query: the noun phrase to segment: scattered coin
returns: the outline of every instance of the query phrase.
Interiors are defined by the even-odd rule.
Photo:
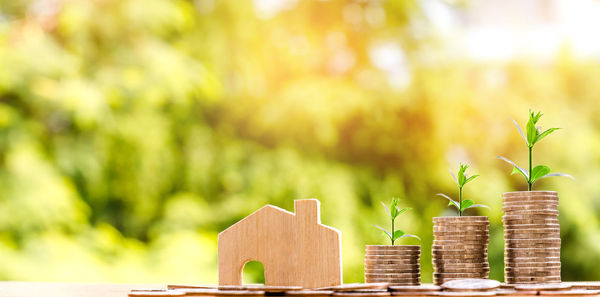
[[[296,290],[294,291],[287,291],[286,290],[285,295],[290,296],[303,296],[320,297],[324,297],[331,296],[334,292],[335,291],[327,290]]]
[[[500,282],[495,280],[483,279],[476,278],[474,279],[469,279],[455,280],[449,281],[441,285],[442,289],[457,291],[457,290],[464,291],[485,291],[495,289],[500,286]]]
[[[414,286],[390,286],[389,288],[392,292],[396,291],[405,292],[430,292],[441,291],[441,287],[431,284],[422,284],[424,285]]]
[[[185,296],[186,294],[187,293],[175,290],[131,290],[128,295],[128,296],[133,297],[141,297],[145,296],[162,297],[181,296]]]
[[[332,286],[324,287],[316,289],[314,290],[322,290],[343,291],[352,291],[364,289],[387,289],[388,285],[388,284],[383,282],[381,283],[354,283],[344,284],[336,286]]]

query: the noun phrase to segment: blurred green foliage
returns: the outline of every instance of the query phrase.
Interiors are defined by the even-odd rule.
[[[292,210],[294,198],[316,197],[322,201],[322,222],[343,231],[344,281],[362,282],[363,245],[386,243],[373,224],[388,225],[377,204],[394,196],[402,197],[401,204],[414,209],[398,219],[398,225],[423,238],[422,280],[431,281],[432,216],[450,214],[445,201],[434,196],[438,192],[454,193],[455,187],[446,170],[468,161],[481,176],[478,182],[465,191],[465,196],[492,207],[467,211],[491,216],[490,277],[502,280],[503,246],[501,222],[501,192],[526,189],[526,185],[495,157],[503,154],[522,164],[528,156],[509,117],[524,124],[528,108],[545,111],[545,124],[565,128],[536,147],[536,160],[579,178],[576,182],[558,179],[541,180],[538,189],[557,190],[560,196],[564,280],[600,279],[599,263],[600,159],[600,62],[578,59],[566,49],[553,61],[545,64],[519,59],[506,63],[485,63],[447,58],[416,1],[304,1],[269,18],[259,18],[251,1],[115,0],[37,1],[17,0],[0,3],[0,280],[36,280],[143,282],[217,282],[216,234],[268,202]],[[400,43],[406,57],[411,82],[404,88],[391,88],[385,73],[372,65],[368,50],[380,40]],[[353,63],[347,70],[330,63],[341,53],[349,54]],[[248,281],[260,281],[260,264],[252,264],[247,274]],[[402,239],[405,244],[418,244],[415,239]]]

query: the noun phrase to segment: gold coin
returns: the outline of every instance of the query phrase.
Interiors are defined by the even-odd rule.
[[[505,230],[504,229],[505,233],[516,234],[553,234],[557,232],[559,233],[560,232],[560,228],[547,228],[545,229],[513,229]]]
[[[550,198],[551,199],[543,200],[504,200],[502,204],[504,206],[510,206],[531,205],[559,205],[559,200]]]
[[[543,213],[543,211],[540,213],[504,213],[501,218],[504,220],[514,220],[533,219],[558,219],[558,215],[554,213]]]
[[[553,191],[514,191],[512,192],[506,192],[501,195],[504,197],[524,197],[522,196],[529,197],[534,197],[542,195],[547,195],[554,196],[558,197],[558,196],[557,192]]]
[[[560,228],[560,224],[508,224],[504,224],[504,230],[507,231],[516,231],[524,229],[538,229],[542,230],[543,229],[547,229]]]
[[[457,278],[486,278],[488,274],[487,272],[471,273],[435,273],[434,271],[433,275],[437,277]]]
[[[455,216],[453,217],[433,217],[433,219],[432,219],[434,223],[454,223],[461,222],[459,223],[468,222],[479,222],[483,221],[485,222],[489,222],[489,220],[487,216]]]
[[[414,267],[410,268],[406,268],[388,269],[365,269],[365,273],[372,274],[385,274],[389,273],[393,274],[398,273],[411,273],[418,272],[420,271],[420,267]]]
[[[420,259],[416,258],[417,259],[403,260],[373,260],[365,259],[364,261],[365,265],[392,265],[390,266],[397,265],[416,265],[420,263]]]
[[[367,251],[373,250],[374,251],[382,251],[380,250],[387,251],[393,251],[418,250],[422,249],[420,245],[367,245],[366,248]]]
[[[505,239],[505,243],[508,244],[518,244],[523,243],[521,244],[534,243],[549,244],[556,243],[560,243],[562,239],[558,238],[542,238],[522,239],[517,239],[507,238],[509,239]]]
[[[442,288],[446,290],[474,291],[486,291],[498,288],[500,287],[501,283],[495,280],[483,279],[465,279],[463,280],[457,280],[448,282],[442,285]]]
[[[441,239],[434,239],[434,241],[433,245],[443,246],[462,245],[472,245],[481,246],[485,245],[486,247],[489,242],[489,239],[477,240],[470,240],[466,239],[462,240],[457,240],[445,239],[447,240]]]
[[[558,215],[558,208],[556,207],[502,207],[501,209],[503,213],[509,215],[530,214],[530,213],[537,214],[537,213],[553,215]]]
[[[480,274],[485,272],[489,272],[490,268],[458,268],[448,267],[450,268],[444,267],[435,267],[434,272],[439,273],[475,273]]]
[[[487,254],[479,255],[456,255],[452,254],[448,255],[440,254],[434,254],[433,257],[435,262],[445,261],[446,259],[450,259],[454,260],[458,259],[463,260],[466,262],[468,260],[479,260],[483,262],[483,260],[487,260]]]
[[[399,260],[411,260],[420,258],[420,254],[369,254],[365,254],[365,259],[369,258],[370,259],[380,259]]]
[[[527,254],[521,256],[519,255],[507,255],[505,252],[505,263],[513,264],[516,263],[520,263],[518,264],[525,263],[523,264],[532,263],[551,263],[556,262],[560,263],[560,256],[535,256]]]
[[[445,241],[451,241],[470,242],[468,241],[475,242],[485,242],[489,241],[489,234],[483,234],[485,233],[477,234],[473,234],[461,236],[457,236],[453,234],[454,235],[436,234],[434,232],[434,240]]]
[[[412,272],[394,273],[365,273],[365,277],[372,278],[390,278],[405,277],[409,278],[418,276],[420,273],[420,271],[410,271]]]
[[[443,248],[433,247],[432,252],[434,254],[456,255],[473,255],[486,254],[486,250],[482,248],[483,249],[467,249],[447,248],[448,249]]]
[[[372,256],[400,256],[415,257],[420,255],[420,251],[371,251],[367,251],[365,255]]]
[[[540,269],[557,267],[560,268],[562,263],[558,262],[545,262],[547,263],[541,262],[535,262],[533,263],[505,263],[505,267],[516,268],[538,268]],[[537,264],[544,264],[542,265],[535,265]]]
[[[455,250],[460,249],[462,248],[466,250],[481,251],[485,251],[487,248],[487,244],[474,244],[476,245],[469,244],[465,244],[459,245],[461,244],[451,245],[434,245],[436,244],[432,245],[432,248],[438,250],[438,251],[451,250]]]
[[[421,268],[421,265],[416,264],[418,265],[402,266],[365,266],[365,272],[376,272],[378,273],[388,271],[386,272],[391,272],[401,270],[413,270],[411,271],[417,270]]]

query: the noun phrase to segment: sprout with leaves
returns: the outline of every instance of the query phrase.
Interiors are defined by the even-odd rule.
[[[524,140],[529,150],[529,170],[519,167],[513,162],[502,156],[498,156],[498,158],[503,160],[513,166],[513,170],[511,174],[520,173],[525,177],[528,184],[528,190],[531,191],[534,183],[538,180],[542,178],[554,176],[565,176],[574,179],[573,177],[568,174],[562,173],[551,173],[551,169],[547,166],[543,165],[538,165],[532,168],[532,151],[535,144],[548,135],[561,128],[550,128],[542,132],[541,127],[535,126],[543,114],[540,112],[535,113],[529,110],[529,119],[526,126],[526,135],[516,121],[512,119],[518,131]]]
[[[389,209],[382,201],[381,203],[387,212],[390,216],[391,222],[391,232],[389,232],[383,228],[377,225],[373,225],[383,231],[387,235],[391,241],[391,244],[394,245],[394,243],[397,239],[405,237],[412,237],[416,238],[420,240],[418,236],[410,234],[406,234],[404,231],[395,229],[395,220],[398,216],[407,211],[411,208],[406,208],[400,209],[398,206],[399,202],[399,198],[392,198],[392,200]]]
[[[473,180],[480,175],[474,175],[469,177],[466,175],[466,171],[469,165],[460,163],[459,166],[458,177],[456,176],[450,171],[450,173],[454,179],[458,186],[459,190],[459,201],[454,200],[445,194],[439,193],[437,195],[447,199],[449,202],[448,206],[452,206],[456,207],[460,217],[464,211],[468,209],[477,207],[481,207],[490,208],[486,206],[481,204],[475,204],[473,200],[468,200],[470,199],[463,200],[463,187],[469,182]]]

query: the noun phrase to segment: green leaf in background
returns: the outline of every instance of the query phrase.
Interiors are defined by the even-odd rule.
[[[515,120],[511,118],[512,121],[516,127],[519,133],[525,142],[527,144],[528,144],[528,140],[523,131],[519,125]]]
[[[464,164],[459,164],[458,179],[458,181],[459,187],[463,187],[465,185],[466,181],[466,175],[465,173],[468,167],[468,165]]]
[[[435,194],[448,200],[449,200],[449,206],[453,206],[457,208],[457,210],[460,210],[460,206],[458,202],[453,200],[453,199],[446,195],[442,193]]]
[[[391,207],[390,208],[391,212],[390,215],[393,221],[393,219],[394,219],[400,214],[399,209],[397,206],[398,203],[392,203]]]
[[[465,184],[465,185],[469,182],[480,176],[481,175],[476,174],[476,175],[471,176],[466,179]]]
[[[400,215],[407,211],[413,209],[411,208],[404,208],[400,210],[398,214],[399,215]]]
[[[402,237],[406,234],[404,231],[400,230],[395,230],[393,234],[393,240],[395,240]]]
[[[520,173],[524,176],[527,182],[529,191],[531,191],[534,183],[541,178],[552,176],[566,176],[572,178],[572,176],[565,174],[550,174],[551,171],[549,167],[544,165],[540,165],[533,167],[533,148],[535,144],[553,132],[561,128],[550,128],[542,132],[541,127],[537,126],[536,125],[543,114],[539,112],[536,113],[530,110],[528,111],[529,119],[526,126],[527,137],[526,138],[520,127],[515,120],[511,118],[512,121],[515,125],[520,134],[526,141],[528,148],[528,170],[525,169],[518,166],[513,162],[501,156],[497,157],[514,166],[511,174]]]
[[[491,208],[487,206],[482,204],[472,204],[474,205],[470,205],[470,206],[465,208],[465,210],[478,207],[490,209]]]
[[[496,157],[512,165],[513,166],[513,170],[511,174],[513,174],[517,172],[522,174],[528,181],[529,179],[529,175],[527,170],[522,168],[518,166],[513,162],[504,157],[500,156]]]
[[[557,130],[559,130],[562,128],[550,128],[538,135],[536,142],[536,143],[538,142],[545,137],[553,132]]]
[[[474,201],[467,199],[465,200],[463,200],[461,206],[460,205],[460,210],[463,211],[467,209],[471,206],[475,204]]]
[[[392,241],[395,240],[390,232],[381,227],[377,225],[373,225],[382,231],[384,232],[384,234],[388,236]]]
[[[538,130],[536,126],[536,124],[541,116],[542,116],[541,112],[535,113],[530,110],[529,113],[529,120],[528,120],[526,128],[527,132],[527,139],[528,145],[529,147],[533,147],[537,139],[538,135]]]
[[[405,234],[403,235],[399,238],[404,238],[408,237],[417,238],[415,239],[421,240],[421,238],[416,235],[410,234]]]
[[[542,165],[537,165],[539,166],[534,167],[532,171],[531,176],[530,182],[533,183],[540,178],[550,173],[552,171],[551,170],[548,166]]]
[[[567,177],[573,180],[577,180],[574,177],[568,174],[564,173],[550,173],[538,178],[538,180],[542,178],[551,177]]]
[[[410,235],[403,232],[405,231],[395,229],[395,219],[400,215],[411,209],[412,208],[406,208],[400,209],[398,206],[399,202],[399,198],[392,198],[389,209],[383,202],[381,202],[385,209],[390,214],[391,226],[391,232],[377,225],[373,225],[385,233],[390,240],[391,244],[394,245],[395,240]]]
[[[391,218],[392,214],[390,210],[386,204],[382,201],[380,201],[381,205],[383,206],[386,211],[386,213],[390,215]]]
[[[526,178],[526,180],[528,179],[528,175],[526,170],[518,168],[519,167],[513,167],[512,172],[511,170],[511,175],[517,174],[521,174],[522,176]]]

